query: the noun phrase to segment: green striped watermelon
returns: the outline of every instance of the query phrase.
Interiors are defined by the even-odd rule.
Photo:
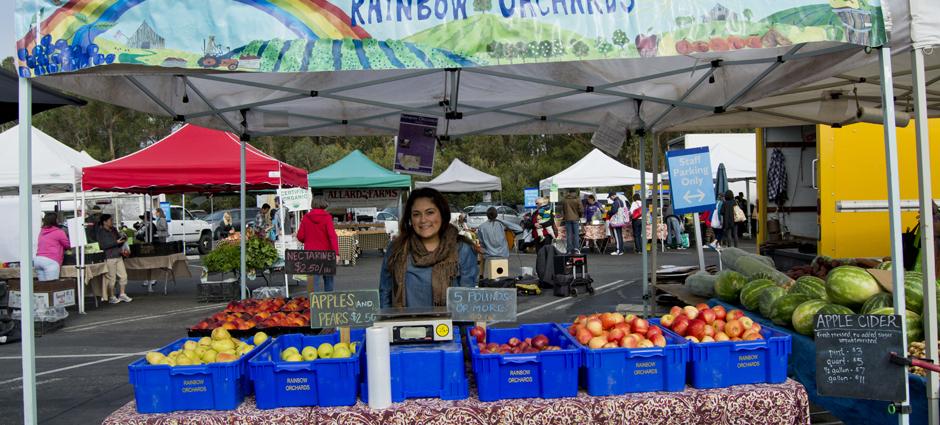
[[[923,324],[922,319],[920,315],[907,309],[905,312],[907,329],[907,337],[908,343],[913,342],[924,341]],[[893,307],[884,307],[873,311],[869,314],[880,315],[895,315]]]
[[[744,276],[732,270],[726,269],[718,273],[715,285],[715,292],[719,299],[728,302],[737,302],[741,290],[747,282]]]
[[[771,314],[769,318],[776,324],[781,325],[791,325],[792,316],[797,307],[801,304],[812,299],[811,297],[803,294],[788,294],[781,297],[774,302],[771,307]]]
[[[909,271],[904,273],[905,302],[907,310],[917,312],[921,312],[923,309],[924,298],[923,300],[923,284],[924,278],[922,273],[918,271]]]
[[[807,276],[809,275],[798,278],[793,286],[788,293],[804,294],[814,298],[828,301],[827,291],[823,280],[814,276]]]
[[[835,304],[830,303],[825,306],[816,312],[819,314],[856,314],[853,310],[847,307],[841,305]]]
[[[853,307],[859,306],[867,300],[881,291],[878,283],[868,272],[861,268],[856,266],[840,266],[833,269],[828,273],[826,285],[828,296],[831,302],[842,305]]]
[[[741,290],[740,295],[740,301],[742,306],[747,309],[753,311],[759,309],[759,300],[760,292],[766,288],[776,285],[770,279],[758,279],[747,283]]]
[[[814,323],[815,316],[818,312],[829,303],[821,299],[812,299],[802,303],[794,310],[791,317],[791,321],[794,329],[801,334],[806,335],[813,335]]]
[[[782,297],[788,293],[784,288],[774,285],[775,286],[766,287],[760,292],[759,299],[759,309],[762,316],[769,318],[771,317],[771,308],[774,302],[781,297]]]
[[[880,292],[867,300],[862,306],[860,310],[860,314],[869,314],[873,311],[881,308],[893,306],[893,300],[892,295],[886,292]]]
[[[885,270],[891,270],[892,268],[892,262],[890,261],[884,261],[877,266],[876,269]]]

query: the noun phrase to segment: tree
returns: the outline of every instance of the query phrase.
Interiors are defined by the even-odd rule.
[[[599,54],[600,53],[606,58],[609,53],[613,50],[612,44],[602,37],[598,37],[595,42],[595,48]]]
[[[486,49],[487,53],[489,53],[491,57],[495,58],[498,65],[500,59],[505,56],[505,44],[497,42],[498,41],[493,41],[487,45]]]
[[[542,56],[547,59],[552,57],[554,55],[553,48],[553,42],[546,40],[544,40],[539,43],[539,49]]]
[[[485,13],[490,10],[491,6],[491,0],[473,0],[472,4],[474,11],[478,12]]]
[[[743,14],[748,23],[750,23],[753,16],[753,13],[751,9],[747,8],[743,10]]]
[[[623,50],[628,42],[628,38],[625,32],[620,29],[616,29],[612,35],[612,40],[613,44],[619,46]]]
[[[514,44],[510,43],[500,43],[501,47],[502,45],[503,54],[512,65],[512,59],[518,56],[516,48]]]
[[[525,54],[526,56],[535,60],[541,56],[540,51],[540,46],[539,42],[533,41],[526,44]]]
[[[515,57],[522,58],[524,64],[527,56],[527,46],[525,42],[520,41],[514,44]]]
[[[567,49],[565,45],[560,39],[557,39],[553,41],[552,46],[552,50],[554,55],[556,56],[560,56],[564,55],[567,51]]]
[[[590,48],[587,44],[582,41],[576,41],[572,48],[572,53],[579,58],[583,58],[585,56],[590,52]]]
[[[682,27],[693,24],[694,22],[694,18],[690,16],[676,16],[675,18],[675,22],[677,27]]]

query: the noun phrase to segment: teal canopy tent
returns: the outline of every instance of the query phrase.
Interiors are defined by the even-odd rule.
[[[362,188],[411,188],[411,176],[398,174],[382,167],[371,160],[359,150],[355,150],[336,162],[322,169],[308,175],[309,188],[314,189]]]

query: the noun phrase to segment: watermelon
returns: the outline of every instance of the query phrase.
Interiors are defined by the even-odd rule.
[[[709,298],[713,297],[715,294],[714,290],[717,282],[717,276],[709,274],[708,272],[699,271],[699,272],[693,274],[686,278],[685,285],[692,294]]]
[[[912,271],[904,272],[904,277],[905,299],[906,309],[915,312],[921,312],[923,309],[923,282],[924,280],[922,272]]]
[[[775,286],[766,287],[760,292],[759,299],[759,309],[762,316],[770,318],[771,308],[774,302],[779,298],[787,294],[787,292],[784,288],[774,285]]]
[[[881,292],[879,285],[875,279],[866,271],[860,267],[852,266],[840,266],[833,269],[828,273],[826,283],[827,293],[830,301],[834,303],[851,307],[859,306],[871,297]]]
[[[757,310],[759,306],[759,298],[761,291],[768,287],[775,286],[773,282],[767,279],[758,279],[747,283],[740,291],[740,301],[742,306],[749,310]]]
[[[885,270],[891,270],[892,268],[892,262],[890,261],[884,261],[877,266],[876,269]]]
[[[853,310],[847,307],[841,305],[835,304],[830,303],[825,306],[816,312],[819,314],[856,314]]]
[[[743,275],[732,270],[726,269],[718,273],[715,285],[715,292],[719,299],[728,302],[737,302],[741,290],[747,282]]]
[[[810,296],[802,294],[788,294],[777,299],[771,306],[771,314],[769,318],[776,324],[781,325],[791,325],[792,315],[796,308],[801,304],[812,299]]]
[[[814,323],[815,316],[818,312],[829,303],[821,299],[812,299],[799,305],[793,312],[791,318],[792,324],[794,329],[801,334],[806,335],[813,335]]]
[[[893,307],[893,299],[892,295],[886,292],[880,292],[867,300],[862,306],[860,310],[860,314],[870,314],[871,311],[886,307]]]
[[[792,293],[804,294],[814,298],[828,301],[828,297],[824,281],[821,279],[814,276],[805,275],[798,278],[789,292]]]
[[[908,343],[922,341],[924,340],[923,325],[922,319],[920,315],[907,309],[905,312],[907,329],[907,339]],[[868,314],[881,315],[895,315],[893,307],[884,307],[873,311]]]

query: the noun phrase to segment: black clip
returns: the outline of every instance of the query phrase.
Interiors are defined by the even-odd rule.
[[[910,405],[902,403],[891,403],[888,407],[888,414],[898,414],[909,415],[912,413],[912,409]]]

